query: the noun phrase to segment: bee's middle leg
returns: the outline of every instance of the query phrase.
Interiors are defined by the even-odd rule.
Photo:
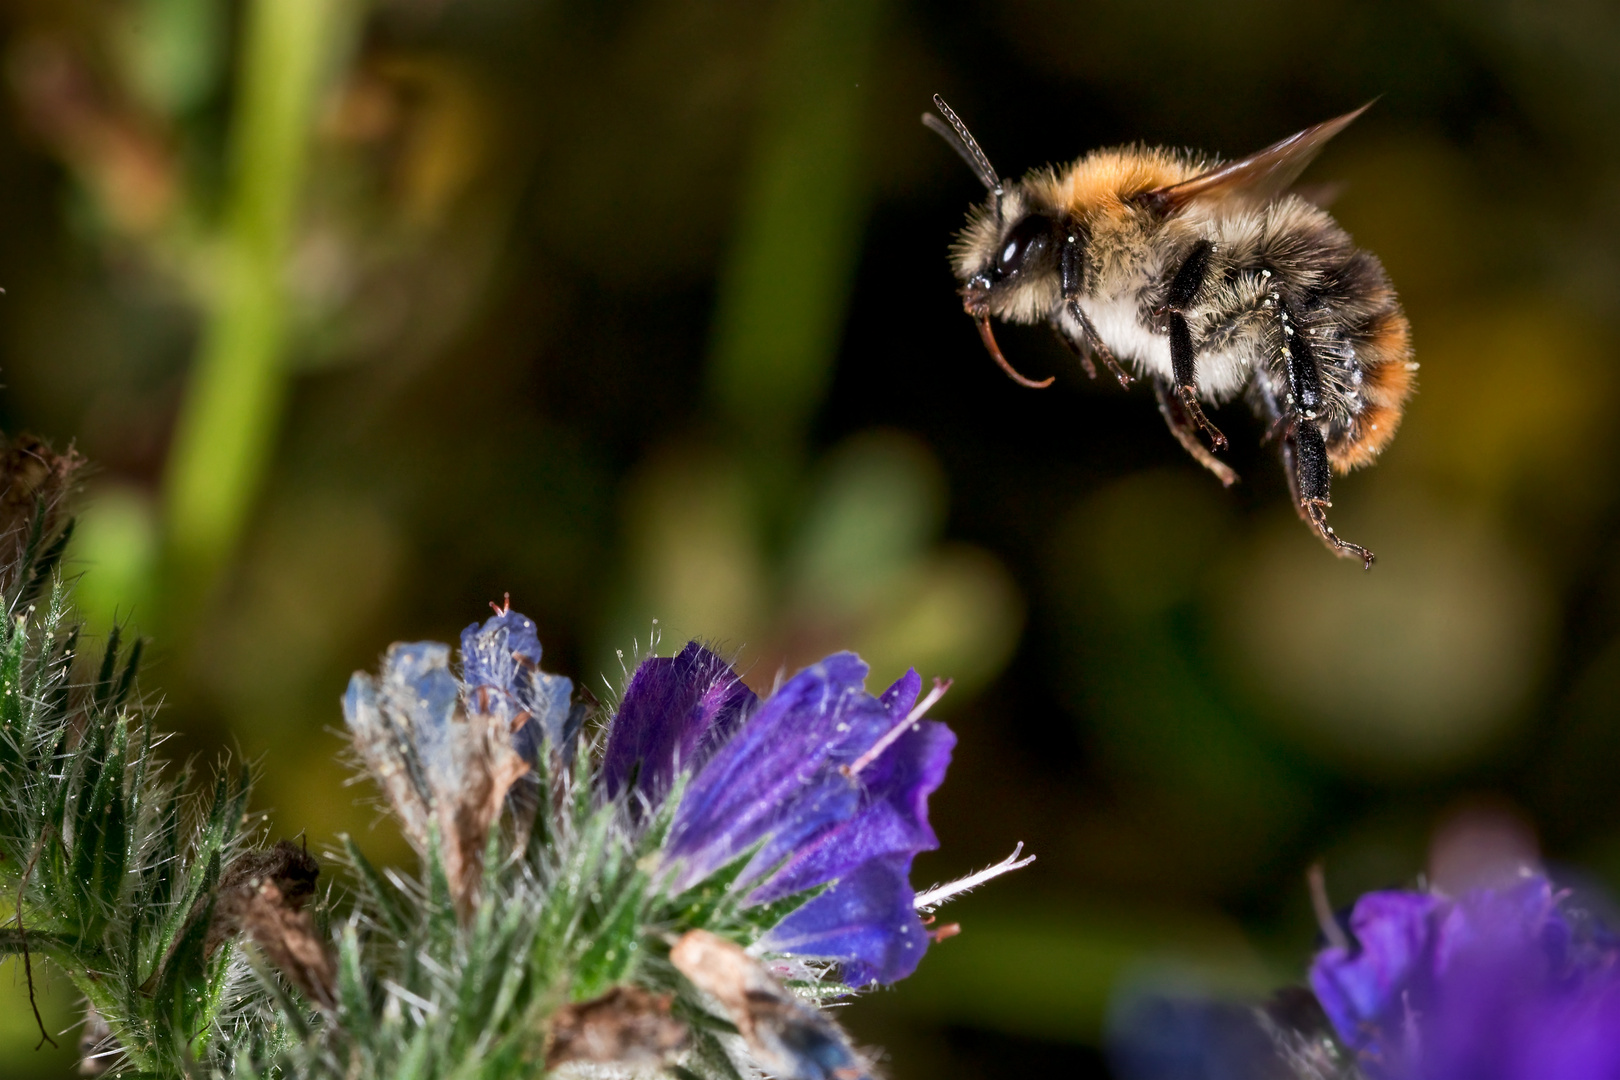
[[[1238,477],[1234,470],[1218,459],[1202,444],[1197,435],[1198,428],[1188,415],[1178,394],[1163,378],[1155,377],[1152,382],[1159,409],[1171,432],[1182,446],[1193,458],[1216,476],[1224,486],[1229,487],[1238,481]]]
[[[1190,330],[1185,317],[1180,311],[1171,311],[1168,316],[1169,339],[1172,370],[1176,395],[1189,420],[1209,437],[1213,449],[1217,451],[1227,448],[1228,440],[1205,416],[1197,397],[1195,353]]]

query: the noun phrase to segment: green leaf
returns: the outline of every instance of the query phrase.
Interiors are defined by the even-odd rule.
[[[397,898],[397,891],[364,855],[349,834],[344,833],[340,837],[351,864],[360,876],[368,900],[388,931],[400,938],[406,937],[411,929]]]
[[[105,709],[111,696],[118,655],[121,633],[121,628],[115,623],[108,632],[107,641],[94,689],[93,699],[96,709]]]
[[[638,956],[648,877],[638,874],[632,886],[625,891],[576,965],[571,997],[576,1001],[588,1000],[598,996],[611,986],[627,977]]]
[[[338,953],[338,997],[344,1025],[357,1034],[363,1033],[373,1021],[370,987],[363,960],[356,926],[352,922],[345,926],[339,938]]]

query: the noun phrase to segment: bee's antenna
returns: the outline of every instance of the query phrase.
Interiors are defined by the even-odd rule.
[[[934,105],[948,122],[949,127],[935,115],[924,113],[922,119],[924,124],[943,138],[975,173],[988,190],[996,196],[998,213],[1003,192],[1003,183],[964,123],[937,93],[933,98]]]

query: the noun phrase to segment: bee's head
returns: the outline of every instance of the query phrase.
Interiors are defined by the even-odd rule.
[[[1056,215],[1033,201],[1024,184],[1015,184],[974,209],[952,252],[953,267],[961,283],[965,309],[976,318],[985,315],[1012,322],[1029,323],[1044,321],[1059,303],[1061,291],[1059,261],[1062,239]]]
[[[1016,381],[1028,386],[1046,386],[1053,380],[1038,383],[1020,376],[1002,356],[991,329],[990,316],[1025,323],[1045,319],[1057,306],[1061,293],[1059,251],[1062,241],[1056,216],[1032,198],[1027,182],[1009,186],[1001,180],[962,121],[937,94],[933,100],[944,119],[925,113],[923,122],[946,140],[975,172],[990,193],[985,203],[975,208],[951,253],[966,312],[975,319],[985,346],[997,363]]]

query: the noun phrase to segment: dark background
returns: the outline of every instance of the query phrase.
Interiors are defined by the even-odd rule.
[[[12,0],[3,8],[9,121],[0,126],[0,426],[74,443],[94,464],[74,553],[86,615],[101,633],[117,619],[155,638],[144,690],[163,703],[174,758],[230,750],[256,760],[276,835],[356,833],[379,860],[409,858],[337,760],[338,694],[393,639],[450,638],[505,592],[540,625],[550,667],[603,695],[657,632],[665,652],[698,635],[736,651],[754,686],[839,647],[858,648],[884,683],[908,666],[959,680],[939,712],[961,737],[950,778],[932,802],[941,850],[918,859],[918,886],[986,865],[1022,840],[1040,861],[946,912],[964,932],[931,952],[916,977],[841,1013],[894,1077],[1104,1075],[1109,1018],[1143,991],[1247,996],[1300,976],[1314,940],[1304,870],[1321,858],[1335,901],[1423,875],[1435,829],[1458,820],[1519,821],[1567,877],[1600,886],[1620,876],[1620,735],[1610,722],[1620,671],[1615,395],[1620,283],[1620,16],[1601,4],[1176,2],[945,4],[661,0],[580,5],[493,0],[296,1],[321,22],[307,105],[279,146],[300,148],[301,169],[247,168],[256,5],[197,0]],[[1021,390],[991,366],[957,300],[944,253],[979,185],[917,118],[936,91],[952,102],[1005,175],[1138,139],[1236,156],[1377,97],[1377,105],[1327,149],[1307,181],[1344,181],[1335,216],[1390,269],[1413,322],[1421,389],[1383,461],[1335,485],[1334,524],[1381,557],[1371,574],[1330,557],[1295,518],[1262,428],[1238,406],[1218,412],[1243,483],[1225,492],[1174,445],[1145,390],[1088,382],[1046,332],[1003,330],[1007,355],[1053,389]],[[276,272],[239,295],[225,286],[254,192],[293,207],[264,260]],[[262,344],[271,373],[233,403],[198,404],[199,359],[248,315],[267,312],[267,331],[211,353],[219,371],[246,370]],[[41,1050],[8,968],[0,1045],[6,1075],[66,1076],[72,1055]],[[240,505],[207,528],[184,517],[186,476]],[[257,447],[237,469],[216,445],[173,433],[206,422]],[[57,1030],[74,1022],[71,987],[55,978],[46,1004]]]

